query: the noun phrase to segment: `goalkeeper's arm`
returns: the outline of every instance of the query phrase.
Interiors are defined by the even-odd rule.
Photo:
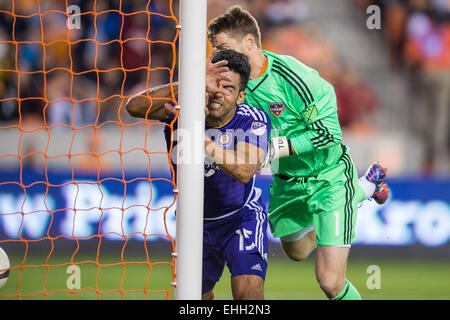
[[[269,146],[269,150],[262,164],[261,168],[265,167],[273,160],[312,151],[315,149],[320,149],[327,148],[338,143],[340,143],[341,139],[335,139],[328,141],[324,140],[320,141],[322,145],[316,147],[316,146],[307,135],[308,134],[305,134],[288,139],[286,136],[275,137],[271,140]]]
[[[299,135],[290,137],[282,136],[274,138],[270,141],[269,151],[263,164],[263,166],[267,165],[270,161],[292,155],[299,155],[316,150],[325,149],[340,144],[342,140],[342,133],[339,126],[338,121],[333,118],[335,117],[325,117],[315,121],[308,125],[308,130]]]
[[[277,159],[286,157],[292,155],[296,154],[294,150],[291,142],[289,138],[282,136],[273,138],[269,143],[268,151],[264,159],[261,164],[260,168],[263,168],[269,165],[271,161]]]

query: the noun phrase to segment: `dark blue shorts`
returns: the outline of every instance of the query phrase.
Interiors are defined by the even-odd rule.
[[[226,264],[229,269],[232,277],[240,275],[257,275],[264,279],[267,271],[267,254],[268,250],[267,225],[268,221],[266,212],[262,204],[258,201],[251,201],[243,208],[238,212],[229,217],[223,218],[216,221],[206,221],[204,225],[203,250],[203,265],[202,294],[212,290],[222,274]]]

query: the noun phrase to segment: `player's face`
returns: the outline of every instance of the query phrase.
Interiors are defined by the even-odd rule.
[[[234,72],[230,72],[231,80],[230,82],[221,81],[220,86],[230,91],[230,95],[225,95],[221,93],[210,94],[208,98],[208,102],[207,106],[208,112],[207,120],[210,122],[214,122],[214,125],[219,126],[226,124],[233,117],[236,106],[244,101],[246,95],[245,91],[240,91],[239,87],[240,83],[240,77],[239,73]]]
[[[240,39],[232,36],[224,32],[221,32],[214,36],[212,40],[211,44],[213,48],[217,48],[219,50],[227,49],[231,49],[244,54],[248,55],[248,51],[245,46],[244,41],[243,39]]]

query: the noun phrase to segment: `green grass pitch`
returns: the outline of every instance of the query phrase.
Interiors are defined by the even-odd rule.
[[[54,256],[47,260],[46,256],[40,258],[28,256],[22,269],[16,267],[11,271],[8,281],[0,291],[0,299],[18,299],[18,292],[22,295],[21,299],[104,299],[108,300],[119,299],[173,299],[171,257],[150,260],[150,265],[146,263],[127,263],[143,261],[142,257],[125,256],[122,265],[120,257],[104,255],[97,265],[92,257],[76,257],[75,262],[80,262],[80,288],[69,291],[67,286],[69,277],[68,268],[69,259],[65,256]],[[424,300],[450,299],[450,262],[442,260],[396,260],[384,258],[360,259],[350,257],[348,265],[348,278],[358,289],[363,299],[399,300],[416,299]],[[326,299],[315,280],[314,269],[314,257],[302,262],[293,262],[280,255],[270,260],[265,286],[265,299],[278,300]],[[230,274],[226,268],[222,277],[215,289],[215,299],[232,299],[230,287]],[[371,272],[369,266],[379,266],[379,287],[369,288]],[[21,266],[23,257],[10,256],[12,266]]]

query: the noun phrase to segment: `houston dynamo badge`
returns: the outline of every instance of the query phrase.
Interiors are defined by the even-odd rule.
[[[277,117],[278,117],[286,110],[285,106],[283,102],[274,102],[269,104],[269,112],[273,114]]]

